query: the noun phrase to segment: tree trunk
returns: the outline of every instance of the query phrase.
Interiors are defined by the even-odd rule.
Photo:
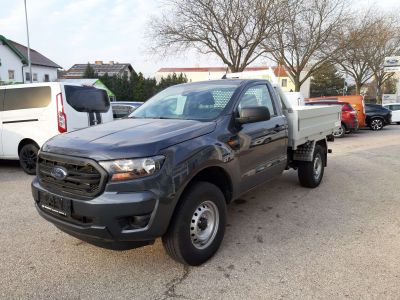
[[[356,95],[360,95],[362,86],[362,83],[358,81],[355,82],[356,88]]]
[[[233,73],[242,72],[238,67],[231,65],[233,66],[229,66],[229,68],[232,74]]]
[[[377,104],[381,104],[382,102],[382,78],[379,76],[375,76],[376,84],[376,102]]]
[[[381,104],[382,102],[382,90],[381,86],[377,85],[376,98],[376,102],[377,104]]]
[[[296,74],[294,78],[295,92],[300,92],[301,85],[300,82],[300,75],[298,74],[297,76]]]

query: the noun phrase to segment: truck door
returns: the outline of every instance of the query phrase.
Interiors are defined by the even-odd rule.
[[[242,94],[237,107],[237,114],[244,107],[264,106],[268,108],[271,116],[271,120],[245,124],[241,125],[238,134],[240,146],[237,156],[239,161],[241,176],[241,190],[245,191],[280,174],[286,166],[287,158],[287,124],[286,119],[282,114],[279,106],[272,97],[267,85],[263,84],[250,87]]]

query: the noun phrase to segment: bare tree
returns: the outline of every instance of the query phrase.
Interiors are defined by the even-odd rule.
[[[266,53],[267,49],[259,45],[263,40],[270,37],[275,24],[281,16],[277,0],[165,0],[165,11],[162,16],[153,20],[150,26],[151,36],[157,49],[180,51],[193,48],[204,54],[215,54],[228,66],[231,72],[241,72],[250,64]]]
[[[335,61],[339,66],[342,72],[349,76],[354,80],[356,89],[356,94],[360,94],[361,89],[364,85],[367,82],[372,78],[373,74],[372,69],[371,69],[365,56],[366,52],[364,48],[366,45],[365,41],[371,38],[370,33],[371,29],[375,21],[371,17],[373,9],[371,8],[360,13],[354,13],[353,21],[343,25],[342,33],[338,35],[337,43],[339,44],[339,50],[337,54],[334,58]]]
[[[279,3],[283,8],[283,14],[286,18],[277,23],[275,33],[275,39],[265,39],[264,44],[265,48],[269,50],[274,59],[285,66],[295,85],[295,90],[299,91],[301,86],[314,72],[320,68],[327,62],[331,60],[338,51],[338,44],[335,42],[339,31],[343,24],[345,17],[344,11],[346,0],[283,0]]]
[[[395,15],[387,13],[382,13],[376,12],[375,15],[376,20],[370,30],[370,37],[365,40],[365,45],[363,48],[365,57],[368,64],[372,71],[374,79],[376,83],[377,102],[381,104],[382,96],[382,88],[385,83],[389,79],[395,74],[393,73],[385,72],[383,66],[385,57],[400,55],[400,25],[399,18]]]

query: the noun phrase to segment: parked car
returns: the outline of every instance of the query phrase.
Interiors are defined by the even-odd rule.
[[[388,109],[392,112],[392,122],[394,122],[400,125],[400,103],[392,103],[388,104],[385,104],[382,106]]]
[[[113,113],[113,118],[116,119],[120,119],[128,116],[139,107],[144,103],[142,102],[136,102],[122,101],[118,101],[116,102],[111,102],[112,109]]]
[[[304,103],[309,106],[310,105],[337,105],[341,106],[341,126],[336,132],[335,130],[334,136],[339,138],[343,137],[347,133],[356,131],[359,129],[357,112],[355,110],[350,104],[346,102],[334,101],[327,100],[325,101],[318,101],[308,102]]]
[[[365,104],[366,112],[366,123],[368,127],[372,130],[377,131],[383,129],[384,126],[389,125],[392,121],[392,112],[388,109],[380,105],[376,104]]]
[[[349,95],[343,96],[337,95],[339,96],[331,96],[323,97],[309,98],[305,100],[308,101],[335,101],[346,102],[352,105],[352,107],[356,110],[358,119],[358,126],[361,128],[367,126],[366,122],[366,118],[365,105],[363,98],[361,95]]]
[[[38,213],[67,233],[98,246],[121,250],[152,244],[157,237],[162,237],[164,246],[169,255],[179,262],[191,265],[199,265],[211,257],[218,249],[223,239],[226,222],[226,205],[251,189],[279,175],[289,167],[297,169],[300,184],[313,189],[320,184],[327,164],[327,141],[340,123],[340,111],[338,107],[293,107],[283,94],[278,95],[267,80],[217,80],[176,85],[161,91],[132,113],[131,117],[58,136],[45,143],[39,153],[38,174],[32,183],[32,191]]]
[[[37,154],[39,149],[44,142],[58,134],[63,133],[106,122],[112,121],[112,114],[108,97],[105,91],[91,87],[55,82],[50,83],[25,84],[0,86],[0,159],[19,159],[21,166],[27,174],[35,174]]]

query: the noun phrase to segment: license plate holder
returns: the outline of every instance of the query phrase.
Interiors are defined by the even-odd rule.
[[[53,195],[46,193],[39,193],[39,205],[41,209],[47,212],[58,216],[69,217],[71,214],[71,200],[61,197]]]

